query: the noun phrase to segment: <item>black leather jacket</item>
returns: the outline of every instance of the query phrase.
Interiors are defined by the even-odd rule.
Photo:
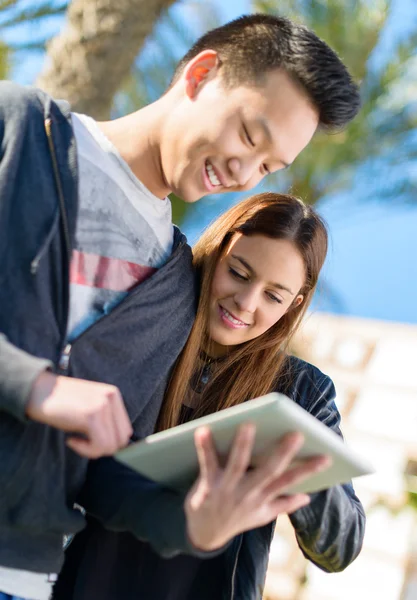
[[[113,533],[105,530],[94,520],[75,540],[68,550],[67,559],[55,591],[54,600],[85,600],[98,597],[102,600],[169,600],[167,596],[147,591],[157,576],[153,570],[146,582],[136,574],[143,566],[143,544],[127,533]],[[290,516],[300,548],[304,555],[319,567],[328,572],[342,571],[354,560],[361,550],[365,526],[365,514],[351,484],[345,484],[312,495],[311,503]],[[237,536],[221,555],[202,561],[191,588],[182,600],[261,600],[275,522],[265,526]],[[276,390],[285,393],[302,407],[340,435],[340,416],[335,404],[335,389],[332,381],[317,368],[295,357],[290,357],[285,378],[281,378]],[[177,558],[169,559],[175,561],[161,571],[169,578],[174,590],[178,578],[186,576],[188,568],[196,569],[196,562],[185,562]],[[152,565],[152,557],[147,564]]]
[[[304,555],[325,572],[336,572],[344,570],[358,555],[362,547],[366,519],[364,510],[351,484],[344,484],[312,495],[311,503],[289,516],[295,531],[298,544]],[[270,546],[274,532],[275,522],[263,527],[241,534],[221,556],[208,560],[218,565],[221,561],[230,574],[223,581],[222,590],[204,589],[196,586],[188,600],[207,600],[216,598],[220,600],[261,600],[266,574]],[[335,403],[336,392],[333,382],[316,367],[292,356],[289,361],[289,369],[284,381],[280,381],[275,391],[284,393],[334,431],[341,436],[340,426],[340,416]]]

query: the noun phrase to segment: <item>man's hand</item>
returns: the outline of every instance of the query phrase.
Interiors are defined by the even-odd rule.
[[[195,434],[195,441],[200,467],[200,476],[186,497],[185,506],[189,539],[196,548],[207,551],[218,549],[239,533],[264,525],[274,520],[281,513],[291,513],[308,504],[310,500],[309,496],[304,494],[284,495],[289,486],[301,482],[309,476],[330,466],[329,457],[321,456],[307,459],[293,467],[288,467],[303,443],[303,436],[299,433],[287,434],[280,442],[264,463],[248,472],[255,436],[255,426],[247,423],[239,429],[230,452],[226,467],[220,468],[209,428],[199,428]]]
[[[71,449],[83,456],[90,458],[97,458],[104,455],[110,455],[127,444],[133,431],[119,390],[111,385],[61,376],[45,371],[38,377],[33,386],[26,408],[26,415],[31,419],[68,432],[81,434],[82,437],[69,437],[67,444]]]

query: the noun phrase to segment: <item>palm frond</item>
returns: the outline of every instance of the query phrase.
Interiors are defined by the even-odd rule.
[[[0,29],[6,29],[25,23],[29,23],[34,25],[41,19],[48,17],[60,16],[66,12],[68,4],[68,2],[64,2],[58,5],[54,2],[49,1],[32,8],[22,9],[11,11],[15,13],[8,16],[1,6],[0,9]],[[16,1],[9,3],[16,8],[17,3]],[[12,12],[7,10],[7,13]]]
[[[415,54],[417,43],[417,31],[413,31],[396,46],[384,62],[378,58],[382,35],[392,7],[392,0],[377,0],[371,3],[365,0],[254,0],[253,7],[257,10],[285,15],[307,25],[335,49],[348,66],[355,79],[361,82],[362,107],[360,113],[345,130],[330,136],[321,132],[316,135],[309,147],[297,160],[285,177],[286,182],[293,191],[312,203],[317,202],[323,196],[348,188],[363,164],[370,171],[381,169],[381,163],[390,173],[390,183],[385,182],[378,192],[384,198],[403,194],[409,196],[412,189],[417,191],[417,182],[410,179],[405,172],[394,174],[394,168],[398,159],[398,148],[407,148],[406,162],[413,161],[416,147],[407,142],[408,133],[417,128],[417,106],[414,100],[417,87],[417,65]],[[281,173],[272,185],[282,178]]]

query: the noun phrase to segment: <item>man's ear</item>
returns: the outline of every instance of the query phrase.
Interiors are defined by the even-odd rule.
[[[184,70],[185,88],[187,96],[191,99],[195,97],[202,84],[204,84],[208,77],[216,73],[220,63],[217,52],[213,50],[204,50],[194,57],[187,65]]]

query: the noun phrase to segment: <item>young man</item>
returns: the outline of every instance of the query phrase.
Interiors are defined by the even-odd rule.
[[[77,499],[108,527],[123,531],[129,513],[138,512],[135,534],[166,554],[214,550],[236,534],[236,523],[212,521],[207,529],[207,506],[189,500],[185,517],[183,500],[131,474],[130,497],[122,501],[117,483],[122,467],[106,458],[91,462],[87,475],[87,459],[108,455],[127,443],[133,431],[138,438],[153,432],[168,374],[188,335],[194,315],[196,293],[190,251],[181,233],[172,227],[168,193],[173,192],[189,203],[209,194],[252,189],[266,174],[289,166],[309,142],[318,127],[341,128],[354,117],[359,107],[358,92],[346,69],[333,51],[310,31],[287,20],[255,14],[230,23],[203,36],[180,62],[168,91],[154,103],[123,118],[103,124],[73,113],[37,90],[1,83],[0,126],[2,149],[0,168],[0,251],[3,284],[0,288],[0,451],[0,488],[4,491],[0,509],[0,591],[39,600],[48,596],[50,575],[58,571],[62,562],[61,537],[84,527],[82,514],[72,508]],[[294,439],[277,453],[275,479],[279,479],[298,442]],[[213,450],[204,434],[199,443],[203,463]],[[252,434],[242,431],[238,447],[250,453]],[[279,510],[289,513],[307,500],[297,497]],[[219,502],[231,489],[227,481],[214,494]],[[318,468],[316,463],[305,466],[299,478]],[[255,481],[271,479],[270,465]],[[260,524],[260,513],[253,509],[253,527]]]

